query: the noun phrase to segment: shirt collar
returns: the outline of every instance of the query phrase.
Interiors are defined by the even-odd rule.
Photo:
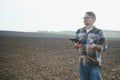
[[[94,29],[96,29],[96,28],[93,24],[93,27],[87,30],[91,30],[90,31]],[[87,28],[83,27],[84,31],[86,31],[86,29]]]

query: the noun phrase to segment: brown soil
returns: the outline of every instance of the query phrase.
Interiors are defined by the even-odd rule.
[[[78,62],[79,55],[78,51],[75,49],[74,49],[72,45],[73,45],[68,39],[54,38],[41,38],[23,37],[0,37],[0,80],[77,80],[79,79],[78,68],[79,60]],[[106,52],[102,53],[103,62],[102,71],[102,75],[104,80],[120,80],[120,41],[108,41],[109,47],[109,48]]]

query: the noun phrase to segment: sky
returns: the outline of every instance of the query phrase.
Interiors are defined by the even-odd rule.
[[[84,25],[82,17],[85,15],[85,12],[90,11],[94,12],[96,15],[96,21],[94,25],[99,28],[105,30],[115,30],[120,31],[120,13],[119,6],[120,8],[119,1],[120,0],[0,0],[0,30],[19,31],[33,32],[40,31],[75,31],[79,28],[83,27]]]

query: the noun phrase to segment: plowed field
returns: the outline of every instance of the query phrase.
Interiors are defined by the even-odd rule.
[[[1,36],[0,39],[0,80],[78,80],[79,78],[78,69],[79,59],[78,61],[79,55],[79,54],[77,50],[73,48],[72,44],[68,39],[56,38],[44,38],[26,37],[7,37]],[[104,80],[120,80],[120,41],[116,40],[108,40],[108,44],[109,48],[106,52],[102,53],[103,64],[102,69],[102,76]]]

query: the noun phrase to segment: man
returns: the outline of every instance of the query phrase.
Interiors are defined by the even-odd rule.
[[[79,74],[80,72],[80,80],[102,80],[101,73],[101,54],[100,52],[105,50],[107,48],[105,42],[104,36],[102,30],[97,28],[93,25],[96,20],[96,17],[94,13],[92,12],[86,12],[84,18],[83,16],[84,22],[85,27],[84,25],[84,27],[77,30],[76,33],[76,37],[81,43],[78,42],[74,43],[74,48],[79,49],[80,55]]]

